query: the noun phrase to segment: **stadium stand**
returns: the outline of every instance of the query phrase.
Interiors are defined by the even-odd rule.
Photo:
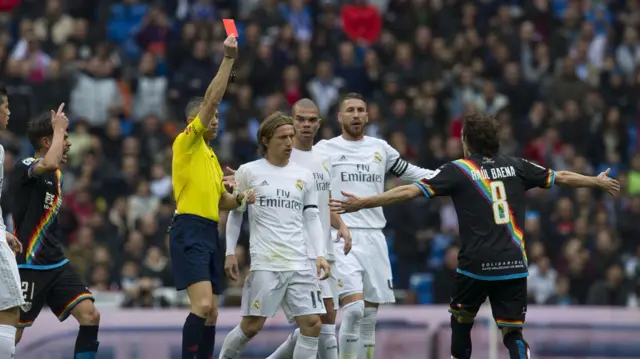
[[[531,303],[549,305],[578,305],[637,306],[640,284],[636,279],[640,266],[640,159],[638,138],[640,89],[640,5],[638,1],[504,0],[482,1],[433,0],[279,1],[143,0],[103,1],[22,0],[2,2],[0,21],[0,77],[10,92],[11,132],[0,135],[0,142],[6,148],[5,173],[8,178],[16,160],[33,152],[25,138],[27,120],[66,101],[72,122],[70,164],[66,171],[62,220],[67,237],[68,255],[104,305],[132,307],[167,307],[184,305],[185,298],[171,290],[172,280],[165,232],[172,214],[170,159],[172,138],[184,125],[182,109],[190,97],[202,95],[221,58],[224,33],[221,18],[237,18],[241,48],[235,79],[221,108],[221,135],[214,145],[222,163],[234,167],[256,157],[255,132],[261,118],[274,110],[285,110],[303,96],[316,101],[326,122],[321,135],[322,139],[337,135],[336,106],[344,92],[361,92],[370,100],[368,135],[387,139],[404,157],[429,169],[461,156],[460,115],[473,110],[493,114],[501,121],[502,153],[523,156],[549,166],[591,174],[609,166],[624,185],[624,195],[614,200],[586,190],[531,191],[526,233],[531,269],[529,282]],[[457,220],[451,203],[445,199],[434,201],[419,200],[385,209],[388,220],[387,232],[399,301],[406,304],[447,303],[456,260]],[[240,283],[230,283],[224,299],[225,305],[238,306]],[[246,232],[237,251],[243,271],[247,272]],[[3,193],[3,213],[12,211]]]

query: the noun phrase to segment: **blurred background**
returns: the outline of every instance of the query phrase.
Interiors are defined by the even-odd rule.
[[[530,263],[529,292],[531,305],[638,307],[640,259],[640,161],[638,135],[640,112],[640,0],[157,0],[0,0],[0,78],[8,89],[12,115],[8,132],[0,133],[0,143],[6,148],[5,181],[17,160],[33,152],[25,136],[27,120],[65,101],[73,146],[65,174],[64,203],[59,219],[64,227],[68,257],[97,296],[99,308],[155,308],[186,307],[186,297],[174,291],[165,232],[174,209],[171,185],[171,143],[185,125],[183,110],[190,97],[203,95],[222,58],[224,34],[221,18],[234,18],[238,24],[240,48],[235,77],[220,108],[220,135],[213,145],[222,165],[234,167],[257,158],[255,133],[261,119],[275,110],[288,112],[294,101],[307,96],[317,103],[324,121],[318,138],[330,138],[339,134],[336,113],[342,94],[359,91],[369,100],[367,135],[386,139],[406,160],[429,169],[463,156],[460,141],[461,115],[479,110],[496,116],[501,124],[501,153],[522,156],[555,169],[595,174],[608,167],[624,186],[620,198],[613,199],[589,190],[531,190],[525,228]],[[399,305],[448,304],[458,247],[456,214],[450,199],[421,200],[386,208],[388,243]],[[241,281],[230,283],[221,300],[223,306],[239,306]],[[248,234],[245,228],[236,251],[243,273],[248,272]],[[9,218],[11,207],[3,193],[2,210]],[[389,187],[402,182],[389,177]]]

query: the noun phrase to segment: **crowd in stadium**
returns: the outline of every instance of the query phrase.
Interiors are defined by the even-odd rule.
[[[171,144],[177,132],[185,127],[184,107],[191,97],[203,95],[221,60],[224,34],[221,18],[236,18],[240,47],[234,79],[220,108],[220,135],[213,145],[221,163],[234,168],[257,157],[255,134],[261,119],[277,110],[288,112],[292,104],[305,96],[315,100],[324,120],[321,138],[338,135],[337,104],[345,92],[361,92],[369,102],[367,135],[386,139],[404,158],[431,170],[462,155],[460,136],[462,114],[477,111],[495,115],[501,124],[501,153],[522,156],[555,169],[592,174],[609,167],[624,186],[620,198],[611,199],[587,190],[568,191],[560,189],[531,191],[525,231],[530,263],[529,290],[532,304],[638,306],[640,262],[640,149],[638,141],[640,106],[640,1],[504,0],[481,1],[435,0],[253,0],[219,1],[206,0],[108,1],[21,0],[0,12],[0,77],[8,89],[12,115],[8,130],[0,139],[6,150],[5,178],[9,178],[15,162],[33,152],[25,137],[27,120],[67,102],[72,147],[65,172],[63,212],[60,219],[67,234],[68,257],[94,291],[124,291],[124,306],[170,306],[171,302],[153,295],[156,288],[173,286],[165,232],[174,210],[171,185]],[[385,209],[395,288],[409,290],[404,303],[449,303],[452,275],[457,265],[457,219],[451,201],[445,200],[417,200]],[[247,232],[242,235],[237,257],[246,259]],[[11,205],[3,193],[2,212],[11,214]],[[402,183],[392,178],[389,187]],[[239,289],[243,283],[229,283]]]

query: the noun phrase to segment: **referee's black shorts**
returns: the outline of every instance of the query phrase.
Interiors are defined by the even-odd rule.
[[[211,281],[214,294],[220,294],[222,290],[224,259],[219,238],[217,222],[191,214],[181,214],[174,217],[170,232],[170,253],[176,289],[183,290],[195,283],[206,281]]]
[[[500,328],[507,327],[521,327],[524,325],[527,308],[527,278],[521,278],[491,281],[481,280],[472,278],[456,272],[453,291],[449,309],[452,314],[468,313],[473,314],[477,313],[480,307],[488,297],[491,305],[493,316],[497,324]]]

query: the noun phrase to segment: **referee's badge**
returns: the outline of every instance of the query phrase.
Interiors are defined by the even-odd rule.
[[[296,188],[300,191],[302,191],[304,187],[303,184],[302,180],[297,180],[296,183]]]
[[[382,161],[382,155],[378,152],[374,152],[373,157],[375,161],[376,162],[381,163]]]

